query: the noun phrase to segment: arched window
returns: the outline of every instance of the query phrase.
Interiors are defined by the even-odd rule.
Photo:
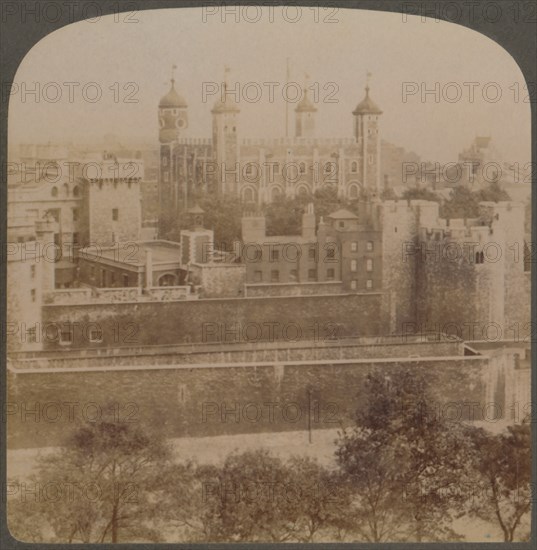
[[[53,188],[52,186],[51,193],[52,197],[57,197],[58,195],[58,188],[54,186]]]
[[[80,193],[80,190],[78,186],[75,186],[73,189],[73,196],[75,197],[79,197]]]
[[[351,172],[356,173],[358,172],[358,163],[355,161],[354,160],[351,164]]]
[[[305,162],[301,162],[299,165],[299,173],[301,174],[305,174],[306,172],[306,164]]]
[[[355,184],[354,184],[349,187],[349,198],[354,199],[358,198],[358,186]]]
[[[333,162],[326,162],[324,166],[324,171],[326,174],[330,174],[335,172],[335,163]]]
[[[245,188],[243,191],[243,200],[246,202],[253,202],[254,200],[254,194],[252,189],[250,188]]]
[[[69,187],[69,186],[66,182],[63,186],[63,192],[65,196],[69,197],[70,192]]]

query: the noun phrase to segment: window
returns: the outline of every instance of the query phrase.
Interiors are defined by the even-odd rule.
[[[274,174],[279,174],[280,172],[280,167],[279,163],[275,163],[273,164],[274,168]]]
[[[271,273],[271,282],[279,282],[279,271],[277,270],[272,270]]]
[[[52,187],[51,192],[52,197],[57,197],[58,195],[58,191],[57,187],[53,186],[55,187]]]
[[[326,254],[326,259],[329,260],[334,260],[336,255],[335,254],[336,250],[335,245],[330,245],[327,247]]]
[[[259,283],[257,282],[262,282],[262,271],[255,271],[254,274],[254,282]]]
[[[394,232],[397,233],[397,229],[398,230],[396,225],[394,228]]]
[[[373,251],[373,247],[374,247],[373,241],[367,241],[366,248],[367,251]]]
[[[89,341],[92,343],[99,343],[103,341],[102,329],[98,328],[91,328],[89,331]]]
[[[351,172],[356,173],[358,170],[358,163],[355,161],[354,160],[351,164]]]
[[[316,270],[314,269],[309,269],[308,272],[308,281],[316,281],[317,277],[316,276]]]
[[[343,221],[339,221],[339,226],[340,228],[344,228],[345,226],[345,222]]]
[[[124,274],[123,277],[123,285],[124,287],[128,287],[129,285],[129,276],[126,274]]]
[[[55,253],[54,258],[54,262],[59,262],[57,261],[61,260],[62,254],[62,249],[61,236],[59,233],[55,233],[54,236]]]
[[[37,342],[36,333],[36,327],[32,327],[28,329],[27,332],[28,343],[35,343]]]
[[[296,269],[294,269],[290,271],[289,275],[290,281],[295,282],[298,280],[298,273]]]
[[[351,270],[352,272],[356,272],[357,270],[357,261],[355,260],[351,260]]]
[[[112,220],[114,221],[118,221],[119,217],[119,212],[117,208],[113,208],[115,209],[112,209]]]
[[[78,232],[74,232],[73,235],[73,246],[77,246],[79,243],[79,234]]]
[[[271,251],[271,261],[275,261],[279,260],[279,250],[273,249]]]
[[[484,262],[484,253],[482,252],[476,252],[475,255],[475,263],[478,264],[483,264]]]
[[[369,290],[373,288],[373,283],[372,279],[367,279],[366,284],[366,288]]]
[[[357,280],[351,280],[351,288],[352,290],[356,290],[357,288]]]
[[[303,162],[302,161],[299,165],[299,173],[301,174],[305,174],[306,172],[306,164]]]
[[[36,300],[36,291],[35,289],[31,289],[31,298],[32,302],[35,302]]]
[[[73,208],[72,211],[72,218],[74,222],[78,221],[79,217],[79,212],[78,208]]]
[[[315,260],[316,258],[316,250],[313,246],[312,248],[309,248],[308,253],[308,258],[311,260]]]
[[[333,268],[329,268],[328,270],[327,268],[326,276],[327,280],[334,280],[335,276],[335,271]]]
[[[367,259],[366,262],[366,270],[369,272],[373,270],[373,260],[371,259]]]
[[[78,198],[80,194],[80,191],[78,186],[75,186],[73,189],[73,196],[76,198]]]
[[[71,345],[73,341],[73,333],[72,328],[68,327],[69,328],[65,328],[60,331],[60,344],[63,345]]]
[[[330,174],[334,172],[335,172],[335,163],[331,162],[326,162],[324,166],[324,170],[325,174]]]
[[[351,242],[351,252],[357,252],[358,248],[358,243],[356,242]]]
[[[31,278],[35,278],[36,272],[36,267],[35,265],[31,265],[30,268],[30,272]]]

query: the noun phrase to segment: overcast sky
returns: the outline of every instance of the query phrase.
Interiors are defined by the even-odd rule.
[[[433,161],[448,162],[457,159],[458,152],[477,135],[491,135],[504,160],[524,162],[530,160],[530,104],[525,102],[524,79],[512,57],[493,41],[460,25],[409,17],[406,23],[400,14],[341,9],[333,15],[303,7],[298,23],[284,20],[296,18],[296,10],[274,7],[272,12],[265,10],[255,24],[244,20],[257,17],[253,7],[241,15],[238,24],[230,13],[222,23],[223,12],[208,16],[204,23],[201,9],[169,9],[137,12],[130,18],[139,22],[124,23],[125,15],[104,17],[95,23],[79,22],[54,32],[33,47],[20,66],[14,81],[20,90],[11,97],[9,117],[9,143],[99,140],[104,134],[113,133],[126,141],[138,139],[158,144],[157,105],[160,97],[168,91],[171,66],[176,64],[176,88],[188,101],[190,137],[211,137],[211,108],[216,96],[202,103],[202,83],[222,82],[225,64],[230,67],[230,85],[257,82],[263,91],[258,102],[241,101],[241,137],[277,137],[285,134],[285,103],[281,89],[286,80],[286,58],[290,56],[291,80],[303,83],[305,72],[320,88],[317,121],[317,136],[352,137],[352,110],[363,97],[367,71],[371,71],[371,97],[383,109],[381,137]],[[419,92],[402,100],[404,82],[410,92],[439,83],[441,92],[439,104],[431,93],[423,103]],[[94,104],[82,99],[82,87],[89,82],[98,83],[103,97]],[[41,87],[41,101],[20,91],[23,85],[31,89],[37,81]],[[269,103],[269,91],[263,82],[279,82],[273,103]],[[77,82],[71,104],[67,82]],[[43,101],[44,92],[53,100],[60,90],[61,98],[55,103]],[[475,82],[473,104],[470,100],[470,86],[463,83]],[[97,88],[86,87],[87,96],[93,98]],[[332,91],[335,103],[321,102]],[[450,102],[459,91],[463,93],[459,101]],[[122,102],[130,95],[137,103]],[[290,103],[291,121],[295,104]],[[325,17],[338,22],[322,22]],[[247,90],[255,97],[255,87]]]

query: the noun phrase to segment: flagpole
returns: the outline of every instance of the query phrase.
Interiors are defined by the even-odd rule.
[[[286,100],[285,122],[285,133],[286,137],[289,137],[289,101],[284,97],[285,102]],[[287,57],[286,60],[286,84],[288,85],[289,84],[290,74],[289,61],[289,57]],[[289,87],[287,85],[286,89]]]

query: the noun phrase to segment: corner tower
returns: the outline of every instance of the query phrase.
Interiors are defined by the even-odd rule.
[[[309,138],[314,137],[315,133],[315,113],[318,111],[308,97],[308,90],[306,86],[304,89],[304,96],[298,104],[295,110],[295,136]]]
[[[170,91],[160,99],[158,107],[159,135],[160,147],[159,186],[159,200],[160,218],[165,211],[169,213],[176,211],[178,198],[178,186],[177,175],[172,157],[172,150],[173,144],[181,135],[188,126],[187,104],[184,98],[175,90],[175,81],[172,75]]]
[[[382,111],[369,96],[370,89],[369,83],[367,83],[365,89],[366,96],[357,106],[353,112],[354,120],[354,136],[360,148],[362,160],[361,167],[361,176],[364,187],[369,193],[374,194],[378,196],[381,190],[380,181],[380,138],[379,131],[380,115],[382,115]]]
[[[212,115],[213,129],[213,148],[217,169],[218,192],[224,194],[238,194],[239,184],[239,165],[238,130],[238,116],[240,112],[235,99],[230,100],[228,96],[232,94],[228,90],[227,74],[230,70],[226,68],[226,78],[222,87],[221,98],[215,104],[211,111]]]

